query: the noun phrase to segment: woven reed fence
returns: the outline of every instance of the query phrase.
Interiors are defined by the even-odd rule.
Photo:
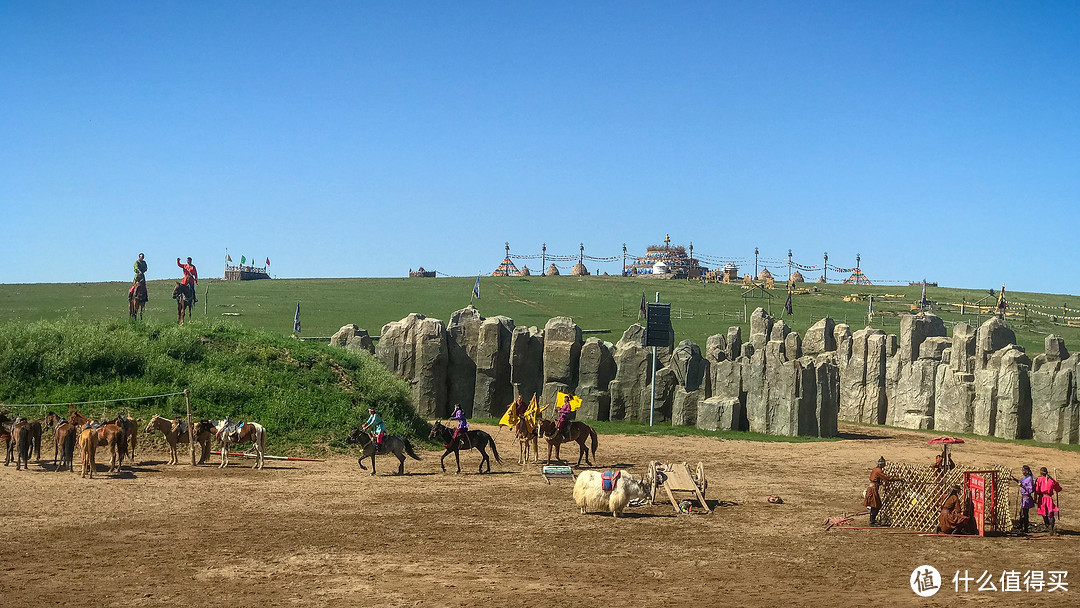
[[[899,463],[888,463],[884,470],[886,474],[901,481],[885,483],[880,490],[883,504],[879,514],[879,521],[884,525],[934,533],[939,523],[940,507],[947,497],[949,489],[956,485],[964,487],[964,473],[977,472],[986,479],[985,515],[986,529],[990,531],[991,514],[996,515],[997,529],[1003,531],[1012,530],[1012,510],[1011,497],[1015,493],[1011,470],[1006,466],[965,467],[960,466],[948,471],[942,471],[927,465],[914,465]],[[991,506],[990,490],[992,477],[996,484],[996,494]],[[968,496],[964,513],[972,515],[972,506]]]

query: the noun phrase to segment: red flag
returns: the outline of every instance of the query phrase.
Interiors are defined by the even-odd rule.
[[[269,258],[266,258],[266,265],[268,266],[270,265],[270,261]]]

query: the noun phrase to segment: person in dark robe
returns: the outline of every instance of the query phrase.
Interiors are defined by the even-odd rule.
[[[885,483],[898,480],[885,474],[883,470],[886,464],[886,460],[882,457],[877,461],[877,465],[872,471],[870,477],[870,484],[865,493],[864,504],[870,511],[870,526],[878,526],[877,517],[879,511],[882,505],[882,501],[879,491],[879,487]]]
[[[960,486],[954,486],[950,491],[948,496],[940,508],[939,521],[939,532],[946,534],[965,534],[970,517],[963,513],[964,504],[962,499]]]

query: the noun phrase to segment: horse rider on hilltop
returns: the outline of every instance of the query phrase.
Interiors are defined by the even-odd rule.
[[[386,431],[385,423],[374,407],[369,407],[369,417],[366,422],[362,425],[362,430],[366,431],[371,427],[377,449],[381,449]]]
[[[146,283],[145,274],[148,268],[145,258],[144,253],[140,253],[133,266],[134,274],[133,285],[135,289],[133,293],[141,293],[145,301],[148,301],[148,291],[146,287]]]
[[[456,421],[458,425],[454,432],[453,440],[460,440],[463,448],[467,450],[472,448],[471,441],[468,434],[469,428],[466,418],[460,404],[457,404],[450,420]]]
[[[184,276],[181,282],[190,293],[192,297],[192,302],[197,302],[196,291],[196,285],[198,281],[197,271],[196,267],[192,264],[192,257],[186,257],[187,263],[181,263],[181,259],[177,257],[177,265],[183,270]]]

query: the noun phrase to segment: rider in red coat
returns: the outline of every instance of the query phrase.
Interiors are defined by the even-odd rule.
[[[181,263],[181,259],[177,257],[177,266],[183,269],[184,276],[181,282],[189,291],[192,297],[192,302],[197,302],[196,292],[195,288],[198,280],[197,271],[196,267],[192,263],[192,257],[187,257],[187,263]]]

